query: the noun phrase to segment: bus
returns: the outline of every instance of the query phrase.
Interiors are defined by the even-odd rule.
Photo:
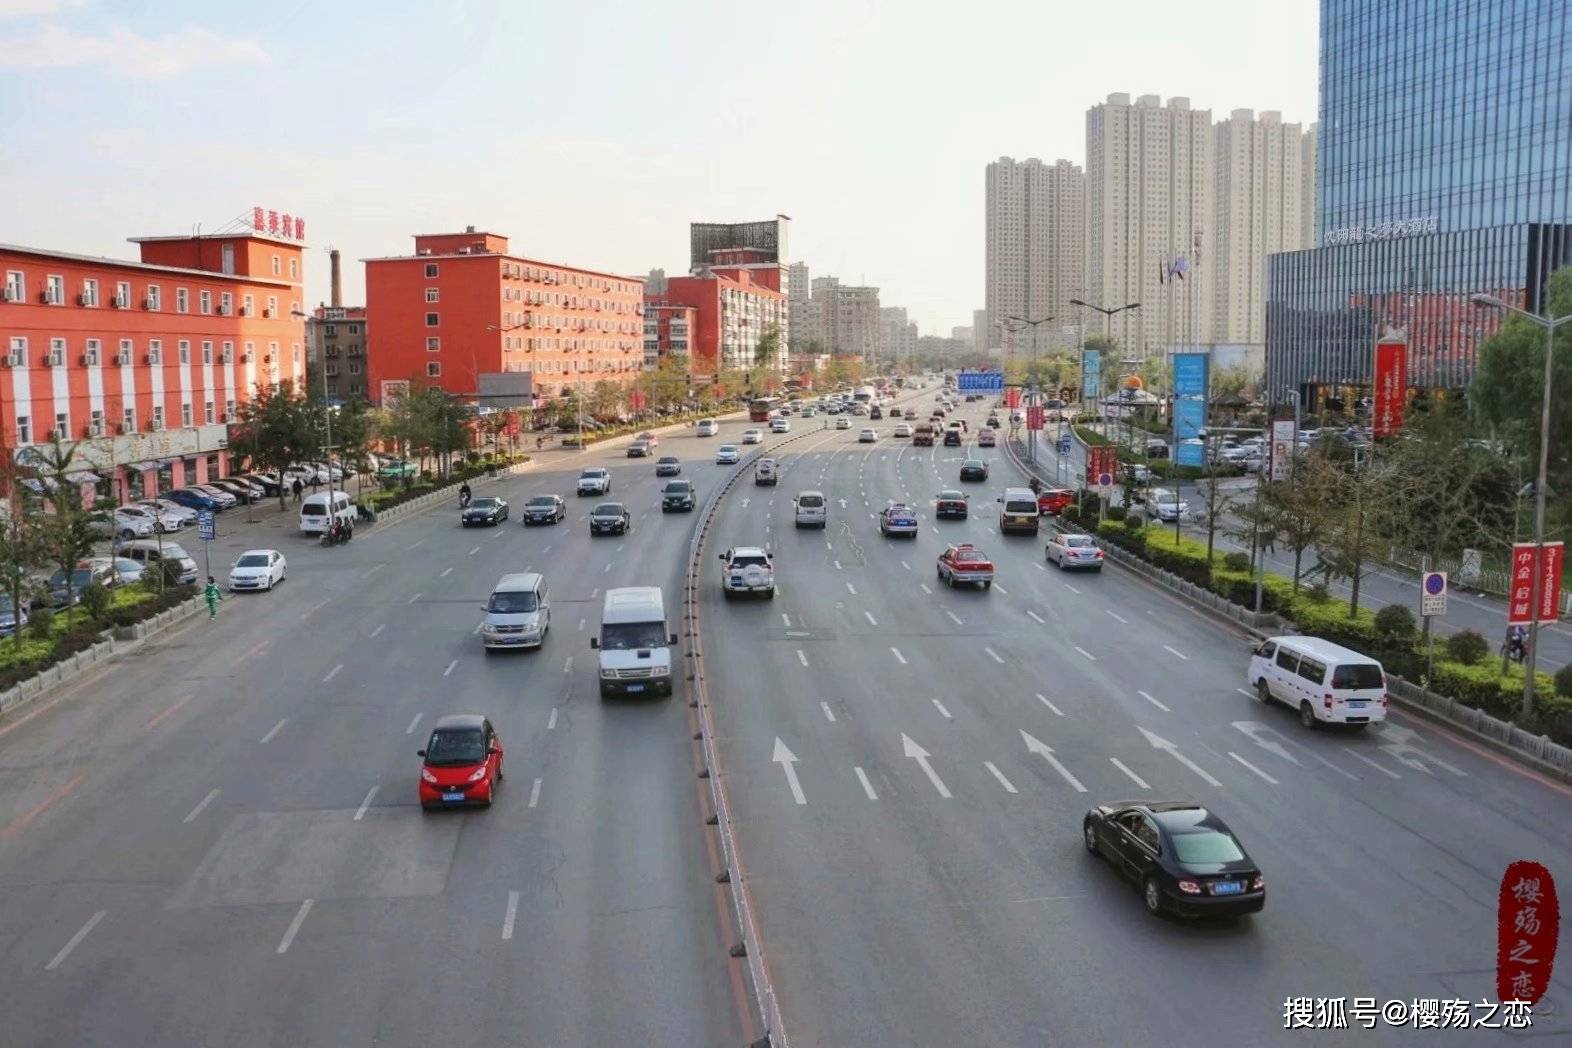
[[[857,388],[853,396],[854,401],[861,403],[868,404],[874,400],[876,396],[876,391],[874,387],[870,385],[866,385]]]
[[[749,404],[749,413],[750,421],[757,422],[766,422],[770,420],[772,413],[779,409],[782,403],[781,398],[772,396],[754,398]]]

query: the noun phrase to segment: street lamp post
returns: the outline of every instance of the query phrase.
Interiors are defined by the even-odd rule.
[[[1502,310],[1522,317],[1544,329],[1545,340],[1539,452],[1535,488],[1534,546],[1535,552],[1531,586],[1529,636],[1525,661],[1525,680],[1521,711],[1525,718],[1531,715],[1536,686],[1537,643],[1542,580],[1539,566],[1544,544],[1546,498],[1552,393],[1554,335],[1557,329],[1572,320],[1572,314],[1555,318],[1546,315],[1542,316],[1511,305],[1494,296],[1476,294],[1470,297],[1473,304]]]
[[[1091,309],[1102,314],[1104,318],[1104,334],[1105,342],[1111,341],[1111,318],[1120,312],[1140,308],[1140,302],[1134,302],[1116,307],[1106,307],[1094,304],[1078,298],[1069,300],[1069,304]],[[1100,398],[1100,390],[1096,395]]]
[[[1026,325],[1031,329],[1032,346],[1031,361],[1031,380],[1027,387],[1029,406],[1035,406],[1038,402],[1038,393],[1036,380],[1037,346],[1035,331],[1038,326],[1056,319],[1054,316],[1032,319],[1011,315],[1007,320]],[[1028,462],[1035,464],[1037,460],[1036,450],[1037,446],[1036,431],[1031,428],[1028,419],[1027,456]]]

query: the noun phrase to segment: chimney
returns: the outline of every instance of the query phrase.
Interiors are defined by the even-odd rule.
[[[340,251],[334,247],[330,252],[330,278],[331,282],[330,299],[331,307],[340,308],[342,303]]]

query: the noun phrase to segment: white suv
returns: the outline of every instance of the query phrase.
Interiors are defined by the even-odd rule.
[[[761,547],[736,547],[719,555],[723,565],[722,583],[724,595],[729,598],[737,594],[761,593],[766,599],[774,598],[775,582],[771,555]]]
[[[827,503],[823,492],[810,490],[800,492],[794,500],[794,522],[796,527],[814,527],[823,528],[827,526]]]
[[[778,434],[790,432],[790,420],[784,417],[778,417],[771,420],[770,425],[771,431]]]
[[[577,482],[577,494],[581,496],[588,495],[604,495],[610,492],[610,472],[604,468],[587,468],[581,472]]]

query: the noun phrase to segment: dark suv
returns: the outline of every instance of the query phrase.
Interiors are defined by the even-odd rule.
[[[667,483],[662,493],[662,512],[685,511],[691,511],[696,507],[692,482],[684,480],[674,480]]]

